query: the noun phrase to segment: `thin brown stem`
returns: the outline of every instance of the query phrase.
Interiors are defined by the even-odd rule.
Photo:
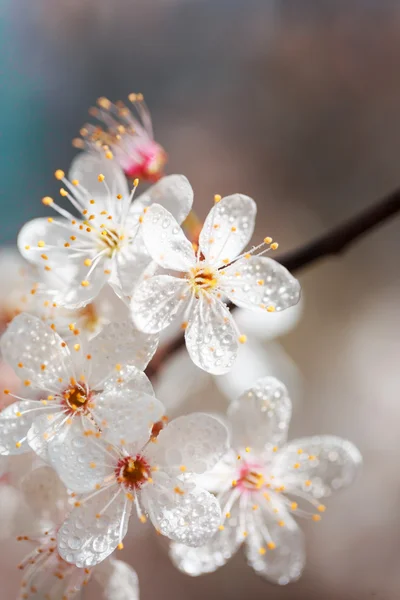
[[[372,206],[364,210],[353,217],[307,243],[277,258],[279,262],[292,272],[296,272],[326,257],[340,254],[349,248],[354,243],[391,217],[400,212],[400,190],[396,190]],[[155,376],[162,366],[165,360],[184,345],[184,338],[182,335],[158,350],[147,370],[148,376]],[[231,310],[235,309],[235,305],[230,305]]]

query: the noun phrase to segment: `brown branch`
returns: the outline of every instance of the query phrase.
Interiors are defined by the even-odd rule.
[[[297,271],[317,261],[332,255],[337,255],[348,249],[350,245],[357,241],[376,227],[400,211],[400,189],[387,196],[379,202],[359,213],[347,221],[338,225],[326,233],[298,248],[285,254],[277,259],[277,260],[291,272]]]
[[[278,262],[285,266],[290,272],[296,272],[326,257],[340,254],[346,250],[354,243],[395,214],[400,212],[400,190],[397,190],[355,216],[302,246],[277,258]],[[165,346],[159,349],[147,369],[147,374],[151,377],[157,374],[166,359],[184,345],[184,337],[180,336]],[[235,305],[230,305],[230,309],[234,309]]]

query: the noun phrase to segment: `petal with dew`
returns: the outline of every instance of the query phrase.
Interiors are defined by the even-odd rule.
[[[191,358],[196,365],[207,372],[218,375],[228,372],[232,367],[236,359],[238,350],[238,335],[230,313],[223,303],[210,296],[205,296],[196,301],[196,306],[185,332],[185,339],[188,352]]]
[[[350,485],[353,481],[362,463],[362,458],[358,449],[350,442],[335,436],[326,435],[295,439],[288,443],[275,455],[272,467],[272,474],[282,480],[289,494],[304,493],[313,498],[317,499],[329,496],[334,492]]]
[[[45,462],[49,462],[49,457],[48,452],[49,446],[49,442],[58,436],[62,431],[68,419],[68,415],[58,406],[54,407],[53,412],[43,413],[36,417],[28,432],[27,437],[30,448]]]
[[[146,334],[140,331],[133,325],[131,321],[122,321],[108,324],[103,329],[90,343],[87,348],[90,364],[90,375],[89,380],[92,387],[96,387],[97,382],[102,381],[109,375],[115,374],[116,366],[129,364],[139,370],[144,370],[147,366],[156,351],[158,343],[158,336]],[[134,370],[131,374],[135,374]]]
[[[26,259],[35,264],[42,267],[48,290],[54,297],[54,301],[61,306],[74,309],[84,306],[98,295],[108,278],[107,270],[110,260],[103,255],[99,257],[99,250],[94,237],[96,233],[90,228],[84,228],[78,221],[74,227],[70,226],[66,220],[60,220],[54,219],[51,223],[46,219],[36,219],[27,223],[21,230],[18,237],[18,246],[20,251]],[[88,267],[84,261],[93,259],[93,266]]]
[[[284,585],[296,580],[300,577],[305,564],[305,545],[302,532],[293,518],[282,510],[283,519],[277,519],[275,514],[263,506],[254,511],[250,510],[247,520],[247,534],[245,546],[248,563],[257,573],[273,583]],[[267,544],[274,544],[273,549]]]
[[[47,254],[51,248],[53,258],[60,264],[65,260],[67,253],[64,245],[72,231],[70,232],[66,229],[58,227],[56,223],[63,223],[64,219],[55,219],[50,223],[47,218],[36,218],[26,223],[19,232],[17,240],[18,249],[23,257],[30,262],[44,267],[45,263],[41,255],[45,253]]]
[[[102,596],[104,600],[139,600],[139,581],[135,570],[129,564],[111,557],[99,564],[93,572],[93,576],[101,586],[102,590]]]
[[[57,274],[60,279],[59,284],[54,291],[54,299],[57,304],[66,308],[73,309],[83,308],[97,297],[106,283],[109,276],[107,267],[109,262],[99,262],[92,270],[90,276],[88,274],[90,268],[84,265],[83,258],[77,258],[63,257],[67,264],[57,266]]]
[[[92,210],[94,205],[97,210],[107,209],[109,205],[113,206],[117,205],[116,196],[119,194],[125,198],[129,197],[129,190],[126,178],[121,168],[115,160],[109,160],[99,152],[82,152],[73,159],[69,172],[69,180],[78,180],[80,185],[89,193],[82,193],[83,203]],[[96,205],[89,204],[90,199],[95,199]],[[99,180],[98,175],[104,175],[104,182]]]
[[[239,503],[237,500],[230,508],[229,513],[229,517],[225,519],[223,525],[205,545],[196,548],[173,542],[170,546],[170,557],[175,566],[181,571],[191,576],[197,576],[206,573],[212,572],[223,566],[236,552],[242,543],[244,539],[243,535],[238,525],[240,520]]]
[[[30,507],[38,518],[45,514],[55,522],[58,522],[61,510],[67,510],[68,506],[68,496],[67,491],[57,474],[50,466],[40,466],[30,471],[22,480],[20,484],[20,488]]]
[[[68,348],[59,335],[40,319],[26,313],[22,313],[13,319],[1,339],[1,350],[3,358],[11,365],[27,386],[31,384],[41,389],[46,389],[51,391],[58,390],[60,386],[60,379],[68,382],[72,372],[72,366],[70,354]]]
[[[162,205],[167,211],[169,211],[180,225],[187,217],[192,207],[193,201],[193,190],[187,178],[183,175],[177,175],[175,174],[164,177],[136,199],[133,204],[131,209],[130,214],[138,215],[143,212],[143,209],[154,204]]]
[[[228,432],[224,424],[214,417],[204,413],[194,413],[179,417],[170,422],[160,433],[155,444],[150,447],[148,451],[156,463],[164,468],[171,467],[183,471],[202,473],[212,468],[228,450]]]
[[[199,246],[202,253],[211,264],[216,264],[224,262],[230,262],[236,258],[248,244],[252,236],[254,229],[256,213],[256,203],[249,197],[242,194],[234,194],[229,196],[225,197],[212,208],[205,221],[199,239]]]
[[[140,331],[150,333],[158,333],[170,325],[175,318],[182,313],[190,300],[191,294],[187,281],[167,275],[157,275],[141,283],[136,289],[133,296],[131,306],[131,313],[133,321]]]
[[[129,299],[132,295],[135,288],[141,281],[154,273],[158,266],[152,259],[145,247],[141,231],[139,230],[130,244],[122,247],[120,251],[116,253],[115,258],[116,264],[114,281],[111,283],[119,296],[125,299]]]
[[[143,217],[142,228],[143,239],[146,247],[153,260],[163,268],[186,272],[195,265],[195,254],[191,242],[187,239],[180,226],[172,215],[162,206],[158,204],[153,204],[147,210]]]
[[[153,524],[160,533],[175,541],[194,547],[203,545],[216,531],[221,521],[221,509],[215,496],[202,489],[185,485],[179,480],[166,477],[160,472],[153,475],[154,483],[147,485],[141,493],[141,499],[145,508],[148,513]]]
[[[153,396],[144,393],[139,389],[135,390],[130,380],[125,384],[122,375],[120,383],[116,382],[115,386],[109,386],[103,392],[96,396],[95,405],[93,416],[101,427],[108,441],[117,445],[133,445],[142,446],[148,441],[153,425],[161,419],[165,411],[163,405]]]
[[[40,402],[33,400],[24,400],[13,403],[0,412],[0,455],[9,455],[20,454],[30,450],[26,437],[31,426],[34,421],[40,413],[37,409],[41,407],[43,408]]]
[[[111,475],[115,472],[113,465],[107,466],[112,461],[108,455],[105,445],[101,440],[97,440],[93,428],[84,427],[86,423],[82,423],[79,417],[74,417],[71,423],[64,426],[58,435],[48,442],[48,450],[50,462],[65,486],[74,492],[81,494],[94,490],[97,485],[102,483],[107,475]],[[118,461],[118,457],[115,457],[115,465]]]
[[[220,287],[224,292],[236,305],[244,308],[281,311],[299,303],[301,289],[298,280],[291,275],[287,269],[271,258],[260,256],[251,256],[239,260],[225,269],[225,274],[221,276]]]
[[[64,560],[81,568],[89,568],[95,566],[109,556],[117,547],[121,543],[127,532],[129,518],[131,510],[131,503],[119,487],[114,485],[109,488],[101,491],[95,496],[86,501],[82,500],[81,506],[74,509],[63,523],[57,534],[58,550],[60,555]]]
[[[125,394],[139,393],[150,396],[154,396],[154,391],[151,383],[147,376],[133,365],[122,365],[124,366],[119,365],[114,369],[114,373],[107,376],[101,384],[104,392],[110,394],[120,391],[124,391]]]
[[[257,451],[270,450],[275,446],[285,442],[292,412],[292,404],[285,385],[273,377],[265,377],[256,381],[252,388],[243,393],[239,398],[231,403],[228,409],[228,416],[232,429],[232,443],[235,448],[242,448],[249,447]]]

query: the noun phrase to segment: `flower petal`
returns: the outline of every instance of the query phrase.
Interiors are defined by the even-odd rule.
[[[188,575],[195,576],[212,572],[223,566],[235,553],[242,543],[244,539],[239,527],[239,503],[237,500],[230,509],[230,518],[225,520],[224,524],[205,545],[195,548],[174,542],[170,546],[170,557],[175,566],[180,570]]]
[[[210,263],[220,263],[228,258],[228,263],[238,256],[250,241],[253,233],[257,208],[255,202],[248,196],[241,194],[234,194],[229,196],[225,197],[212,208],[207,217],[203,226],[199,239],[199,244],[201,252]]]
[[[170,479],[164,478],[160,483],[160,477],[154,477],[154,483],[146,486],[141,493],[141,498],[153,524],[162,534],[175,541],[194,547],[203,545],[216,531],[221,521],[221,510],[217,499],[210,493],[199,488],[189,488],[177,479]]]
[[[92,211],[94,207],[98,212],[109,207],[106,205],[116,206],[115,197],[119,194],[125,198],[129,197],[129,191],[127,181],[123,172],[116,160],[109,160],[99,152],[80,152],[73,160],[69,172],[69,180],[77,179],[80,185],[90,193],[82,198]],[[105,178],[104,182],[99,181],[98,177],[101,173]],[[95,205],[89,204],[89,199],[95,199]],[[111,194],[110,202],[108,202],[108,195],[107,186]]]
[[[101,442],[93,441],[94,431],[88,427],[84,429],[79,417],[74,417],[71,424],[63,427],[61,432],[48,442],[48,449],[50,462],[64,484],[69,489],[80,494],[94,490],[97,484],[101,484],[106,476],[114,472],[112,467],[106,467],[105,463],[110,462],[106,451]],[[88,435],[89,431],[93,435]]]
[[[148,451],[157,463],[164,468],[169,467],[175,467],[179,473],[180,466],[189,472],[202,473],[212,468],[228,450],[228,432],[224,424],[210,415],[202,413],[195,413],[179,417],[170,422],[160,433],[155,444],[150,447]]]
[[[227,268],[221,279],[220,287],[224,292],[236,305],[246,308],[253,309],[257,308],[264,310],[271,306],[276,311],[281,311],[298,303],[300,298],[300,283],[292,276],[287,269],[272,259],[262,256],[251,256],[249,259],[242,258]]]
[[[265,377],[257,381],[252,388],[230,404],[227,414],[231,424],[233,436],[232,443],[234,447],[238,448],[250,447],[260,451],[267,449],[285,442],[292,412],[292,404],[285,386],[279,381],[273,377]]]
[[[123,561],[111,558],[99,564],[93,572],[93,576],[101,586],[102,590],[102,596],[104,600],[139,600],[139,581],[135,570],[128,564]]]
[[[3,358],[12,366],[17,374],[25,381],[28,386],[32,383],[40,389],[58,389],[60,385],[60,379],[68,381],[73,372],[71,360],[69,351],[60,336],[38,318],[28,314],[22,313],[13,319],[1,339],[1,350]]]
[[[210,296],[199,298],[196,303],[196,307],[185,332],[185,340],[189,355],[196,365],[207,372],[218,375],[228,372],[232,367],[236,359],[238,348],[237,332],[229,312],[223,303]]]
[[[288,513],[284,514],[284,525],[265,509],[259,508],[257,511],[252,511],[247,520],[246,555],[249,564],[258,574],[264,577],[269,581],[282,585],[286,584],[299,578],[305,565],[305,546],[302,531]],[[269,549],[268,544],[271,540],[275,545],[275,549]]]
[[[32,410],[37,408],[42,405],[37,401],[33,400],[25,400],[11,404],[0,412],[0,455],[9,455],[20,454],[30,450],[26,437],[29,430],[33,422],[39,413]]]
[[[59,522],[60,510],[66,510],[68,505],[68,495],[65,487],[54,470],[48,466],[41,466],[31,470],[22,480],[20,484],[20,488],[25,497],[27,502],[38,518],[43,515],[50,516],[53,522]]]
[[[292,440],[275,455],[271,473],[283,481],[287,490],[294,493],[299,490],[308,494],[317,499],[329,496],[335,491],[346,487],[352,483],[362,463],[362,457],[357,448],[350,442],[334,436],[324,435],[320,436],[308,437]]]
[[[140,388],[136,388],[133,379],[124,381],[124,374],[121,373],[122,383],[116,382],[114,386],[108,386],[103,392],[96,396],[93,414],[97,422],[101,426],[108,441],[117,445],[134,444],[144,445],[149,439],[152,427],[163,416],[165,411],[163,405],[154,396],[144,393]],[[137,373],[143,376],[141,372]]]
[[[235,311],[235,321],[242,333],[256,337],[258,340],[267,342],[283,336],[295,328],[300,320],[304,307],[303,296],[297,304],[281,312],[264,312],[247,310],[241,308]]]
[[[146,213],[143,217],[142,228],[143,239],[149,253],[155,262],[164,268],[179,271],[187,272],[195,263],[195,254],[191,242],[187,239],[180,226],[172,215],[162,206],[158,204],[153,204],[147,209]]]
[[[115,374],[117,365],[128,364],[133,366],[140,370],[144,370],[155,353],[158,343],[158,336],[146,334],[140,331],[133,325],[131,321],[123,321],[108,324],[103,329],[89,344],[87,350],[90,357],[90,375],[89,380],[92,387],[96,388],[97,382],[102,381],[110,374]]]
[[[183,175],[177,175],[175,174],[164,177],[142,194],[134,201],[130,212],[138,215],[143,212],[143,209],[154,204],[162,205],[166,210],[168,210],[180,225],[186,219],[192,207],[193,201],[193,190],[187,178]]]
[[[123,298],[129,299],[132,295],[135,288],[144,278],[153,275],[158,266],[152,259],[145,247],[141,231],[139,230],[130,244],[122,247],[120,251],[115,255],[116,265],[115,281],[112,284],[118,295]]]
[[[45,462],[49,462],[48,450],[50,441],[58,436],[62,431],[67,418],[64,412],[57,406],[54,411],[46,414],[41,414],[35,418],[28,432],[27,437],[30,448]]]
[[[43,272],[48,290],[54,297],[54,301],[61,306],[74,309],[84,306],[98,294],[109,277],[105,272],[105,265],[109,266],[109,261],[100,261],[93,270],[88,279],[88,273],[90,268],[83,263],[87,259],[93,259],[98,250],[92,233],[87,233],[85,229],[81,233],[77,225],[68,229],[66,219],[60,221],[64,223],[63,227],[57,226],[56,219],[51,223],[46,219],[36,219],[27,223],[21,230],[18,237],[18,246],[20,251],[27,260],[43,268],[51,269]],[[84,247],[88,252],[76,254],[72,244],[66,247],[70,242],[71,233],[76,239],[75,245]],[[89,282],[82,286],[82,281]]]
[[[179,279],[168,275],[159,275],[142,282],[136,289],[133,296],[131,306],[132,318],[139,330],[149,333],[157,333],[165,328],[183,311],[189,300],[189,289],[186,280]]]
[[[257,379],[272,375],[283,382],[288,388],[290,397],[295,401],[301,394],[302,384],[300,372],[294,362],[278,342],[269,342],[262,344],[256,337],[250,337],[245,344],[239,346],[238,355],[234,369],[225,374],[215,378],[215,384],[222,394],[230,401],[237,400],[238,396],[242,394],[250,388]],[[235,323],[237,318],[235,310]],[[241,328],[242,333],[246,332]]]
[[[61,265],[62,258],[66,256],[64,246],[68,234],[63,231],[53,223],[49,222],[47,218],[36,218],[24,224],[18,234],[17,243],[21,255],[31,263],[38,265],[44,266],[44,261],[41,256],[44,252],[44,247],[38,245],[39,241],[44,241],[47,245],[52,247],[52,251],[55,258],[57,257]],[[63,223],[63,218],[58,220]]]
[[[131,504],[126,498],[122,491],[118,490],[118,486],[111,486],[72,511],[60,528],[57,535],[58,549],[60,556],[66,561],[82,568],[95,566],[109,556],[126,535],[131,508]]]

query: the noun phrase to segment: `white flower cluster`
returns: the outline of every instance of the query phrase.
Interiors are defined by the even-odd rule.
[[[20,454],[29,458],[18,477],[18,500],[14,506],[13,532],[22,524],[17,515],[31,504],[29,534],[18,538],[34,542],[36,546],[20,566],[24,571],[20,598],[73,599],[94,572],[108,600],[127,600],[138,596],[137,578],[132,568],[110,555],[122,548],[133,510],[142,522],[150,521],[158,532],[172,540],[171,557],[180,569],[194,576],[220,567],[244,541],[250,565],[270,580],[283,584],[299,577],[304,563],[303,539],[292,513],[318,520],[325,509],[320,500],[351,481],[361,458],[351,443],[329,436],[285,442],[292,407],[285,386],[272,377],[264,377],[229,407],[228,416],[232,437],[230,450],[228,428],[217,418],[200,412],[169,420],[144,371],[156,352],[161,332],[175,321],[183,331],[190,360],[203,371],[219,376],[234,370],[240,344],[246,342],[230,312],[228,302],[267,318],[299,302],[300,284],[284,267],[264,254],[278,246],[269,237],[247,251],[256,217],[256,203],[246,195],[217,196],[197,240],[189,241],[180,226],[192,210],[193,192],[188,180],[179,174],[164,177],[135,199],[136,178],[130,191],[125,174],[147,173],[148,179],[158,179],[163,155],[154,141],[158,154],[143,165],[142,141],[153,140],[142,98],[134,96],[147,131],[122,108],[102,98],[94,115],[108,123],[110,131],[85,126],[83,133],[85,150],[73,161],[68,178],[60,169],[54,175],[62,184],[59,194],[69,200],[72,212],[47,195],[42,202],[57,213],[55,217],[35,219],[22,227],[17,245],[28,266],[10,295],[1,300],[6,328],[1,339],[1,359],[14,369],[25,392],[5,389],[5,398],[13,400],[0,412],[0,454],[4,457],[3,472],[14,472]],[[311,505],[312,513],[298,503]]]

